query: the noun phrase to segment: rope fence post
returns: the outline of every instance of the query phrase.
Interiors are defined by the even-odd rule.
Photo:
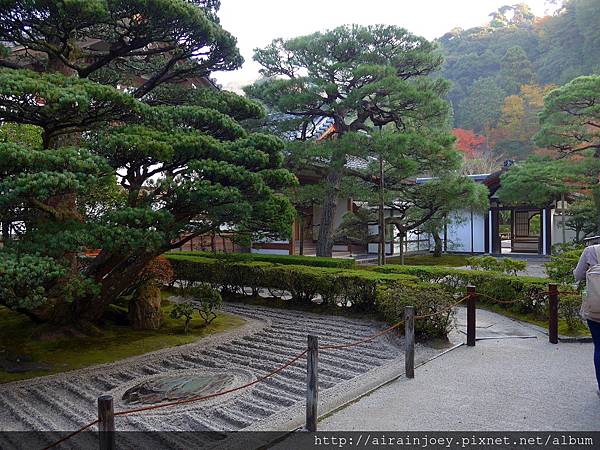
[[[552,282],[549,286],[549,319],[548,328],[549,342],[553,344],[558,344],[558,300],[559,302],[558,293],[558,285]]]
[[[475,346],[476,340],[476,288],[472,285],[468,285],[467,288],[467,346]]]
[[[114,416],[113,397],[109,395],[105,395],[98,397],[98,412],[99,448],[101,450],[116,450],[115,439],[115,427]]]
[[[318,404],[318,337],[313,335],[308,335],[307,369],[307,387],[306,410],[306,430],[310,432],[317,432]]]
[[[405,323],[405,372],[407,378],[414,378],[415,355],[414,351],[415,341],[415,310],[414,306],[406,306],[404,315]]]

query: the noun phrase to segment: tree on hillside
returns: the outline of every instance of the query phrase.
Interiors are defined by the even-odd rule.
[[[506,94],[497,84],[493,78],[482,78],[473,83],[468,95],[459,105],[457,116],[457,124],[462,128],[474,130],[476,133],[486,135],[491,128],[495,127],[500,117],[504,99]]]
[[[521,85],[519,95],[512,95],[505,98],[500,118],[497,126],[490,131],[490,145],[497,154],[503,154],[512,159],[524,160],[535,152],[540,151],[535,146],[533,137],[540,129],[538,116],[543,107],[543,96],[554,88],[554,85],[542,86],[535,84]]]
[[[446,61],[440,74],[454,83],[449,96],[455,111],[456,127],[471,128],[460,120],[464,115],[460,105],[470,94],[473,83],[482,78],[493,78],[509,95],[518,93],[520,84],[527,82],[532,69],[535,80],[541,84],[563,84],[579,76],[597,73],[600,67],[600,46],[598,42],[598,18],[600,14],[600,0],[570,0],[553,15],[542,18],[532,17],[531,12],[514,10],[514,6],[505,6],[495,13],[499,21],[491,26],[480,26],[464,30],[455,28],[438,39]],[[517,71],[501,61],[516,47],[520,47],[525,53],[515,60]],[[525,69],[524,74],[519,68]]]
[[[40,143],[0,142],[0,220],[17,226],[16,239],[9,239],[0,250],[0,303],[30,316],[34,320],[71,325],[99,321],[107,307],[126,291],[136,287],[140,273],[159,254],[178,247],[195,236],[234,224],[240,233],[286,234],[292,219],[292,208],[277,190],[294,182],[293,176],[280,168],[283,143],[274,137],[246,132],[236,121],[261,116],[262,110],[254,102],[201,85],[212,70],[232,70],[242,63],[234,38],[217,23],[217,1],[137,0],[51,2],[36,0],[3,2],[0,8],[0,39],[15,51],[7,52],[0,62],[0,121],[40,127]],[[87,249],[100,249],[99,254],[83,267],[76,256]],[[188,83],[185,97],[175,84]],[[177,107],[168,99],[179,94]],[[131,86],[126,92],[112,86]]]
[[[453,129],[453,134],[456,138],[456,147],[464,154],[466,158],[474,158],[481,152],[483,147],[485,147],[487,141],[485,137],[480,135],[475,134],[472,130],[466,130],[459,128]]]
[[[522,47],[515,46],[508,49],[501,60],[501,69],[498,78],[499,84],[507,94],[518,94],[521,85],[534,83],[535,76],[532,64]]]
[[[348,134],[363,132],[374,134],[374,129],[390,124],[401,133],[431,124],[445,122],[449,107],[442,98],[446,93],[448,85],[445,81],[426,76],[440,68],[441,58],[433,44],[400,28],[392,26],[343,26],[333,30],[287,40],[277,39],[265,48],[256,50],[255,59],[262,67],[261,72],[267,79],[248,88],[247,93],[252,97],[257,98],[273,111],[288,117],[300,119],[301,139],[308,139],[306,131],[319,119],[325,117],[332,119],[336,138],[341,138]],[[348,151],[339,145],[326,164],[325,188],[317,250],[317,255],[330,256],[333,245],[333,221],[337,205],[338,192],[347,169]]]

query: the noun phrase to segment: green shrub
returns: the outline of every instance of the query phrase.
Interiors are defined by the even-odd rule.
[[[381,273],[389,273],[406,274],[416,276],[422,281],[436,284],[442,286],[454,295],[466,295],[466,286],[470,284],[475,286],[481,302],[494,303],[494,299],[504,302],[516,301],[511,304],[500,304],[500,306],[522,313],[531,313],[543,319],[547,318],[547,304],[548,280],[534,277],[510,276],[498,272],[488,271],[464,270],[438,267],[418,266],[403,266],[389,265],[372,269]]]
[[[173,319],[178,320],[182,318],[184,319],[184,334],[188,335],[189,329],[189,325],[192,319],[195,309],[195,305],[191,302],[185,302],[176,304],[171,311],[170,316]]]
[[[551,260],[545,264],[546,272],[552,280],[565,285],[570,285],[575,283],[573,272],[578,262],[583,251],[584,247],[575,247],[577,248],[566,249],[566,250],[551,257]]]
[[[509,275],[518,276],[518,272],[527,270],[527,261],[523,260],[517,260],[509,258],[502,258],[500,262],[501,271]]]
[[[414,306],[417,316],[439,312],[450,307],[455,300],[451,294],[440,286],[433,286],[427,283],[404,282],[387,285],[382,285],[377,288],[376,299],[377,310],[385,321],[391,324],[396,323],[404,319],[404,311],[406,306]],[[415,321],[415,333],[422,336],[437,337],[446,337],[454,317],[454,312],[451,308],[447,311]]]
[[[564,295],[560,297],[559,304],[559,317],[564,318],[569,331],[574,332],[580,328],[582,324],[582,319],[580,315],[581,303],[581,299],[580,295]]]
[[[468,265],[473,269],[480,269],[488,271],[495,271],[512,275],[517,276],[519,271],[524,271],[527,267],[527,262],[523,260],[517,260],[509,258],[495,258],[491,256],[480,256],[478,257],[471,257],[466,259]]]
[[[270,254],[248,253],[216,253],[204,251],[194,251],[192,252],[171,252],[167,255],[174,255],[193,256],[217,259],[235,262],[266,262],[275,264],[290,265],[298,265],[320,267],[343,268],[351,269],[355,267],[355,259],[304,256],[296,255],[282,255]]]
[[[498,260],[491,256],[476,256],[474,257],[470,257],[466,259],[468,265],[473,269],[480,269],[490,271],[494,271],[498,270]]]
[[[183,281],[183,287],[177,289],[177,294],[181,296],[185,301],[174,306],[170,314],[171,318],[176,319],[185,318],[184,331],[187,335],[189,328],[189,324],[193,317],[193,313],[197,312],[204,321],[204,325],[209,325],[217,316],[215,311],[221,308],[222,300],[220,293],[207,283],[199,283],[201,284]]]

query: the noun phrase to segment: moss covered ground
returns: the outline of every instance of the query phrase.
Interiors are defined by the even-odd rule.
[[[20,373],[8,373],[0,368],[0,383],[3,383],[78,369],[94,365],[114,362],[129,357],[143,354],[157,350],[191,343],[212,334],[223,332],[241,326],[245,321],[238,317],[220,312],[215,320],[209,326],[204,326],[202,320],[196,316],[191,323],[191,328],[188,335],[183,334],[183,321],[171,319],[168,315],[173,306],[164,300],[162,307],[165,319],[161,328],[156,331],[137,331],[117,320],[107,320],[93,336],[78,336],[68,337],[62,336],[52,339],[48,325],[33,324],[27,317],[0,306],[0,358],[3,351],[18,355],[27,355],[35,362],[49,363],[53,369],[32,371]]]

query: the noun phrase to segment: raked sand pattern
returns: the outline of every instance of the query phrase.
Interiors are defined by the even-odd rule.
[[[238,304],[226,304],[225,311],[240,315],[247,320],[246,325],[230,333],[214,336],[189,345],[167,349],[115,363],[36,379],[0,385],[0,431],[74,430],[96,418],[98,395],[113,393],[116,411],[132,407],[121,402],[121,395],[129,388],[150,377],[161,374],[230,372],[235,377],[234,386],[261,377],[305,349],[308,333],[319,335],[321,345],[342,344],[370,336],[386,327],[383,323]],[[276,426],[274,420],[287,410],[301,412],[305,399],[306,360],[304,358],[277,375],[242,391],[211,400],[115,418],[117,430],[145,431],[150,430],[173,431],[224,431],[248,429],[285,429],[285,424]],[[319,385],[322,399],[347,390],[344,386],[356,386],[393,362],[394,370],[400,371],[401,339],[390,334],[353,348],[321,351],[319,357]],[[419,347],[419,356],[435,354],[433,349]]]

